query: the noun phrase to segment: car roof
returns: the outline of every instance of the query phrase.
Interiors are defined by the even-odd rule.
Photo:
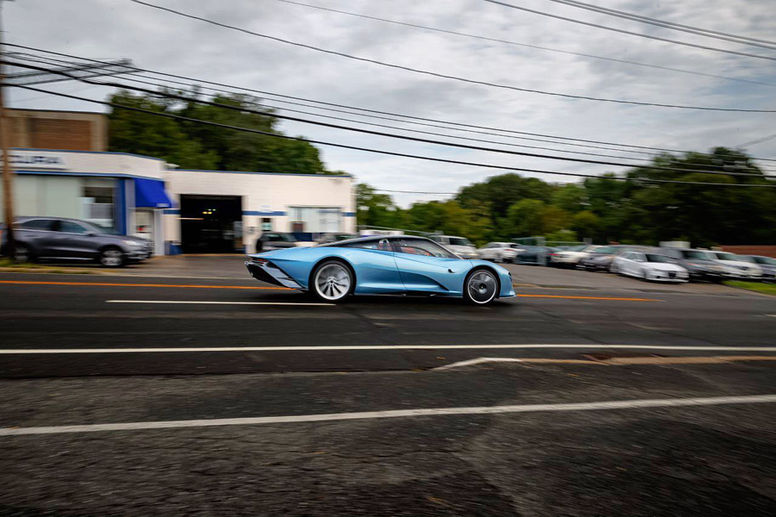
[[[433,242],[432,240],[422,236],[402,235],[376,235],[374,236],[368,236],[349,239],[323,244],[319,247],[334,247],[352,244],[355,243],[377,241],[384,239],[393,240],[405,238],[419,239]]]

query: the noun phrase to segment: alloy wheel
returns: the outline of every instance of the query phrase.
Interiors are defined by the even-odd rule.
[[[317,271],[315,275],[314,281],[316,292],[321,298],[331,301],[338,301],[345,297],[350,291],[352,282],[350,272],[346,266],[337,262],[330,262],[321,266]]]
[[[487,304],[495,298],[498,284],[494,274],[486,270],[482,269],[477,271],[469,277],[466,287],[469,299],[476,304]]]

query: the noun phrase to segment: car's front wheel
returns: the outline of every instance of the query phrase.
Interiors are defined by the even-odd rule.
[[[124,266],[126,259],[124,254],[118,247],[108,247],[101,251],[98,259],[101,265],[105,267],[120,267]]]
[[[337,302],[341,301],[351,293],[354,285],[354,277],[349,267],[336,259],[323,262],[317,266],[312,276],[312,281],[311,290],[317,298],[329,302]]]
[[[467,276],[464,285],[463,297],[468,302],[477,305],[485,305],[492,302],[496,297],[498,293],[498,281],[494,273],[487,269],[476,269]]]

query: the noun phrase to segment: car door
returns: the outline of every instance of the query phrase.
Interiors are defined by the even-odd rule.
[[[394,293],[404,291],[404,285],[398,270],[395,258],[396,253],[388,237],[377,240],[356,243],[344,247],[349,248],[344,256],[352,263],[357,272],[357,283],[355,293],[360,294]]]
[[[53,219],[41,218],[37,219],[29,219],[17,224],[16,239],[21,243],[27,246],[36,257],[47,257],[51,256],[51,249],[53,242],[54,234],[53,229],[54,225],[57,221]]]
[[[99,249],[100,242],[94,233],[87,227],[74,221],[64,220],[59,220],[55,239],[55,243],[58,257],[78,259],[91,259],[96,257]]]
[[[396,264],[406,291],[421,292],[460,293],[463,285],[462,276],[470,267],[469,261],[458,258],[445,249],[426,239],[412,238],[399,238],[394,240]]]
[[[620,272],[626,275],[633,275],[633,252],[626,252],[621,256],[618,264],[618,268]]]

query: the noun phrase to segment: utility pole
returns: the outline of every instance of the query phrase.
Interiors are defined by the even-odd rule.
[[[5,105],[4,93],[6,80],[5,77],[4,65],[0,62],[0,147],[2,148],[2,180],[3,200],[4,218],[6,229],[6,252],[9,257],[15,258],[15,241],[13,227],[14,217],[12,183],[12,171],[10,167],[9,152],[11,137],[11,122],[8,117]],[[2,42],[3,34],[1,22],[0,25],[0,61],[4,56],[4,48]],[[0,11],[2,8],[2,4],[3,0],[0,0]]]

